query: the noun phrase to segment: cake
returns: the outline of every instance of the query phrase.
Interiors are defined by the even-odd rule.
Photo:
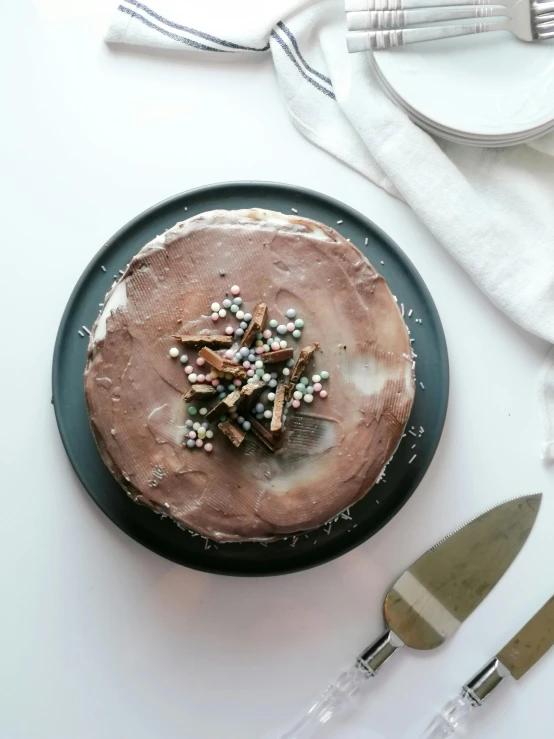
[[[398,446],[413,404],[414,388],[410,339],[398,306],[384,280],[359,250],[332,228],[309,219],[259,209],[206,212],[179,223],[143,247],[112,286],[91,332],[85,376],[85,393],[91,426],[102,458],[128,495],[136,502],[170,518],[184,528],[221,542],[267,541],[320,526],[369,493]]]

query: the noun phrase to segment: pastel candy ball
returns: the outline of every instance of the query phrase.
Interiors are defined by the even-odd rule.
[[[185,372],[188,376],[189,375],[193,372],[193,367],[189,365],[185,367]]]
[[[228,335],[232,335],[234,332],[234,330],[232,326],[227,326],[225,329],[225,333]]]
[[[271,345],[271,349],[274,351],[276,351],[280,349],[280,343],[278,342],[273,342]]]
[[[196,447],[203,447],[204,443],[202,439],[198,438],[195,443],[196,445]]]
[[[271,380],[271,377],[269,373],[264,373],[262,377],[262,380],[267,383]]]
[[[211,381],[212,386],[217,388],[219,384],[219,380],[217,378],[213,378]]]
[[[250,352],[248,347],[242,347],[239,351],[239,352],[243,357],[247,357],[248,356]]]
[[[223,308],[221,308],[218,312],[219,317],[223,318],[226,317],[227,313],[225,309]]]
[[[255,365],[256,369],[260,369],[263,368],[264,364],[262,360],[257,360],[255,363]]]
[[[258,355],[260,355],[264,353],[263,346],[264,345],[256,347],[256,350],[255,350]]]
[[[206,431],[206,438],[210,438],[209,439],[213,438],[214,434],[215,433],[211,430],[209,429],[207,430]]]
[[[321,382],[321,376],[316,374],[315,373],[312,377],[312,381],[315,383],[317,383]]]
[[[245,313],[244,317],[244,321],[246,322],[250,322],[252,319],[252,314],[248,313]]]
[[[327,380],[329,377],[329,372],[327,371],[322,371],[320,374],[322,380]]]
[[[270,392],[267,396],[268,401],[272,402],[274,401],[276,396],[275,393]]]
[[[299,329],[295,329],[292,333],[292,336],[296,339],[300,338],[301,336],[301,332]]]
[[[313,395],[308,393],[306,393],[303,398],[304,402],[309,403],[311,403],[313,400]]]
[[[249,377],[253,377],[255,373],[253,369],[248,369],[247,372],[247,376]]]
[[[286,341],[285,340],[281,340],[279,343],[280,348],[282,349],[286,349],[288,345]]]
[[[222,303],[223,308],[228,309],[231,307],[232,303],[228,298],[227,298],[223,300]]]
[[[189,428],[194,428],[194,424],[192,420],[188,419],[185,423],[185,425]]]
[[[195,441],[191,439],[188,439],[187,442],[187,447],[190,448],[194,448],[195,446]]]
[[[292,332],[295,330],[295,326],[294,323],[290,322],[291,323],[288,323],[286,327],[288,332]]]
[[[204,448],[206,452],[211,453],[213,449],[213,445],[210,443],[208,443],[204,445]]]
[[[282,325],[278,325],[276,329],[279,334],[283,335],[287,333],[287,329],[286,325],[280,324]]]
[[[304,321],[301,319],[296,319],[295,323],[295,327],[299,329],[303,328],[304,326]]]
[[[188,411],[189,415],[191,415],[193,416],[197,414],[197,410],[196,407],[192,406],[193,407],[189,407]]]
[[[201,427],[200,423],[198,422],[193,422],[195,423],[190,422],[192,423],[192,428],[194,431],[198,431]]]
[[[231,313],[236,314],[238,313],[239,309],[238,305],[232,304],[230,308],[231,312]]]
[[[318,383],[314,383],[313,387],[313,391],[316,393],[318,393],[322,390],[322,386],[321,383],[317,382]]]
[[[234,381],[234,385],[237,387],[240,387],[241,385],[242,384],[240,379],[238,378],[237,377]]]
[[[218,321],[219,317],[219,314],[217,312],[213,312],[211,317],[214,322]]]
[[[296,400],[300,400],[303,398],[303,394],[301,391],[297,390],[296,390],[293,395],[293,398]]]
[[[234,355],[233,351],[229,349],[228,351],[227,349],[224,355],[226,359],[232,359]]]
[[[300,381],[300,382],[306,386],[310,385],[309,384],[309,378],[307,377],[302,377]]]
[[[243,422],[242,426],[245,431],[247,431],[251,429],[251,423],[248,421],[244,421],[244,424]]]
[[[212,302],[211,308],[212,312],[213,312],[217,313],[220,309],[221,307],[219,303],[215,302],[213,304]]]
[[[195,383],[197,380],[197,376],[195,373],[191,372],[189,375],[189,380],[191,383]]]
[[[248,326],[247,322],[244,320],[243,319],[239,325],[241,329],[246,330]],[[243,317],[244,319],[244,314]]]
[[[203,374],[198,374],[197,377],[197,382],[200,383],[204,383],[206,379],[205,375]]]
[[[237,328],[235,332],[235,336],[240,338],[241,337],[244,335],[244,330],[240,328]]]
[[[328,392],[324,390],[321,390],[320,395],[321,398],[326,398],[328,396]]]
[[[188,356],[184,354],[182,356],[181,354],[180,361],[181,363],[186,365],[188,361]]]
[[[294,399],[292,402],[292,407],[297,408],[299,408],[301,404],[300,400]]]
[[[237,285],[233,285],[230,290],[233,295],[235,296],[239,295],[240,291],[240,287]]]
[[[282,370],[282,374],[285,376],[289,376],[290,374],[290,369],[287,367],[286,367]]]
[[[296,314],[296,310],[293,308],[291,308],[286,311],[286,315],[287,317],[292,319],[295,318]]]
[[[234,303],[235,304],[240,306],[242,304],[243,300],[241,297],[235,297],[233,301]]]
[[[271,330],[267,329],[263,332],[263,337],[264,339],[268,339],[271,338],[272,334]]]
[[[251,366],[250,362],[247,360],[245,360],[242,365],[245,369],[249,369]]]
[[[272,328],[277,328],[278,325],[278,321],[274,319],[271,319],[269,322],[269,326]]]
[[[203,366],[205,363],[205,359],[202,357],[198,357],[196,361],[196,364],[199,366]]]
[[[242,321],[244,317],[244,312],[240,310],[237,310],[236,315],[237,320]]]
[[[175,358],[176,358],[179,356],[179,352],[178,348],[174,347],[172,347],[171,349],[170,347],[169,353],[170,357]]]
[[[259,413],[263,413],[265,409],[264,405],[261,403],[257,403],[255,407],[255,412],[259,414]]]
[[[258,377],[262,377],[264,374],[264,369],[256,369],[255,373]]]

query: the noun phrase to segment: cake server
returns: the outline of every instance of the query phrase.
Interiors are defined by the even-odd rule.
[[[464,685],[461,694],[455,699],[449,702],[424,733],[420,739],[443,739],[454,734],[457,729],[472,709],[481,706],[484,700],[508,675],[517,680],[524,676],[527,672],[554,644],[554,595],[501,650],[469,682]]]
[[[281,739],[306,739],[315,735],[319,729],[340,711],[351,704],[354,698],[387,661],[403,646],[421,650],[433,649],[442,645],[485,598],[507,570],[521,549],[533,527],[541,502],[542,494],[525,496],[505,502],[477,517],[430,549],[405,571],[385,596],[384,604],[385,632],[363,652],[349,669],[341,674],[335,684],[330,686],[295,727],[284,735]]]

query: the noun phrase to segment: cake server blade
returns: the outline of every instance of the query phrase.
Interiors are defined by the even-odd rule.
[[[292,730],[283,735],[282,739],[306,739],[315,735],[318,729],[349,704],[367,682],[400,647],[407,646],[421,650],[435,649],[452,635],[489,593],[509,567],[526,541],[534,525],[541,504],[542,494],[534,494],[507,501],[487,511],[451,534],[429,550],[404,572],[385,596],[384,613],[387,628],[383,635],[360,655],[354,665],[340,676],[336,683],[328,688],[320,699]]]
[[[464,686],[459,696],[448,703],[439,715],[438,714],[420,739],[439,739],[450,736],[457,730],[467,716],[474,708],[479,707],[492,691],[508,676],[518,680],[541,659],[554,644],[554,595],[547,602],[507,644]]]

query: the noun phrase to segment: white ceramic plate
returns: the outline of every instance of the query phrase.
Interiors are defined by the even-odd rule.
[[[498,33],[457,38],[413,45],[375,53],[374,58],[381,75],[401,100],[418,114],[421,119],[453,135],[480,139],[493,137],[500,141],[522,136],[529,139],[554,124],[554,40],[531,43],[522,42],[507,33]]]
[[[554,120],[545,125],[522,133],[507,136],[474,136],[470,134],[464,134],[440,127],[433,122],[422,116],[405,102],[388,83],[381,73],[379,67],[375,65],[377,76],[385,91],[395,104],[402,108],[415,123],[431,134],[456,143],[481,147],[502,147],[525,143],[544,135],[554,130]]]

